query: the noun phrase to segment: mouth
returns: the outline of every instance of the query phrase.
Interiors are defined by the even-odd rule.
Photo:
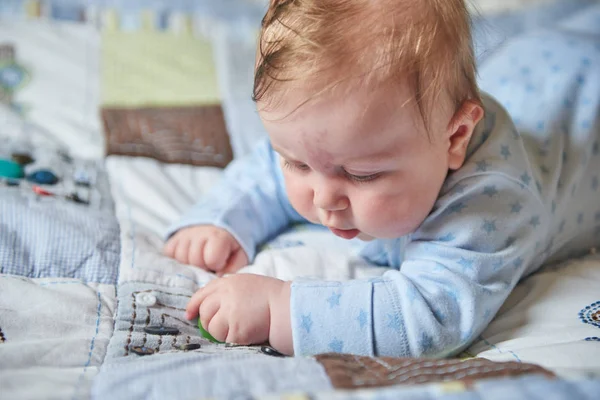
[[[329,227],[330,231],[337,236],[342,238],[345,239],[352,239],[356,237],[360,234],[360,231],[356,229],[347,230],[343,230]]]

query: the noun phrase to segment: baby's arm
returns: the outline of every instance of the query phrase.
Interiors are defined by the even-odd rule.
[[[201,248],[209,239],[216,241],[218,234],[223,238],[213,247],[233,251],[238,251],[248,257],[238,257],[250,263],[255,255],[256,247],[285,228],[291,221],[301,221],[302,219],[293,209],[286,196],[278,158],[267,140],[258,144],[253,153],[240,159],[233,161],[226,169],[220,182],[175,224],[169,228],[167,235],[170,239],[165,248],[165,253],[174,257],[178,254],[185,254],[180,261],[186,262],[187,254],[195,254],[191,251],[178,251],[175,241],[184,240],[184,249]]]
[[[535,188],[499,175],[470,177],[459,182],[439,199],[433,212],[412,236],[399,271],[390,271],[381,278],[341,283],[331,282],[297,281],[292,284],[291,319],[295,355],[305,355],[330,351],[381,356],[444,356],[456,353],[463,349],[487,326],[528,266],[540,262],[534,255],[543,253],[545,245],[542,238],[550,220]]]

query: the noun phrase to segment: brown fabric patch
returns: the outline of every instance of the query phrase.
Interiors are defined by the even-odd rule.
[[[225,167],[231,160],[233,156],[221,105],[198,107],[171,107],[128,109],[124,108],[103,108],[102,117],[106,138],[108,155],[119,155],[149,157],[165,163],[176,163],[203,166]]]
[[[323,365],[334,387],[338,389],[352,389],[398,385],[419,384],[449,381],[461,381],[467,383],[482,379],[514,376],[537,373],[550,377],[555,377],[553,373],[537,365],[513,362],[499,363],[480,358],[463,361],[454,359],[439,360],[427,359],[395,358],[378,358],[329,353],[316,356],[317,361]]]

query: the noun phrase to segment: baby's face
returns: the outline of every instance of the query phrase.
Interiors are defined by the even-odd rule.
[[[309,221],[327,226],[336,235],[348,239],[358,236],[362,238],[395,238],[414,231],[431,211],[448,171],[448,140],[444,139],[452,113],[439,110],[433,118],[429,137],[421,121],[417,106],[413,102],[403,105],[409,94],[408,89],[403,93],[396,90],[383,89],[375,91],[352,92],[347,95],[324,95],[292,112],[303,98],[299,93],[297,99],[286,98],[287,103],[274,110],[261,111],[260,115],[269,134],[273,147],[280,155],[288,196],[294,208]]]

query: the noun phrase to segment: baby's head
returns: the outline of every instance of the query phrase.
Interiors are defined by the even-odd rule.
[[[462,166],[473,129],[483,114],[475,77],[475,63],[471,44],[470,19],[463,0],[273,0],[263,21],[255,75],[254,97],[274,148],[281,155],[289,198],[298,212],[311,221],[328,226],[338,235],[349,238],[361,233],[366,237],[393,238],[414,231],[431,211],[448,171]]]

